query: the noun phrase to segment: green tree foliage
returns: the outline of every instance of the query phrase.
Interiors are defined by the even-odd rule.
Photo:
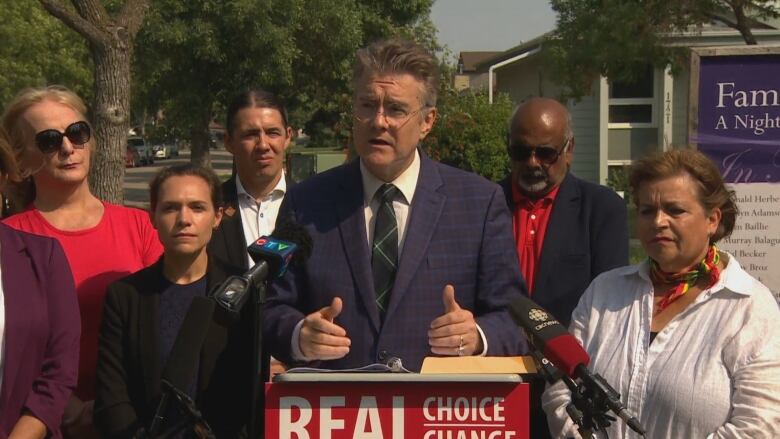
[[[509,173],[509,161],[506,150],[506,144],[508,124],[513,110],[513,103],[507,94],[495,94],[493,105],[489,104],[487,95],[483,93],[478,94],[470,93],[459,95],[446,84],[438,104],[439,117],[436,124],[422,144],[429,155],[436,160],[455,167],[476,173],[496,182]]]
[[[349,124],[345,122],[349,109],[349,82],[354,51],[370,40],[396,33],[428,16],[432,0],[392,1],[352,0],[192,0],[185,2],[177,0],[153,0],[146,24],[140,35],[135,68],[139,101],[150,113],[163,108],[167,124],[192,127],[193,161],[208,161],[205,138],[208,124],[216,115],[222,121],[225,106],[235,93],[250,87],[261,87],[279,94],[288,105],[293,125],[300,128],[311,119],[307,128],[326,134],[323,139],[344,139]]]
[[[16,0],[5,2],[0,10],[0,77],[0,110],[24,87],[57,84],[65,85],[89,100],[92,94],[92,62],[84,40],[74,32],[64,26],[41,8],[37,0]]]
[[[751,30],[751,17],[778,17],[777,2],[771,0],[551,0],[551,5],[558,15],[556,28],[545,44],[546,59],[556,80],[567,87],[567,97],[578,98],[589,93],[594,79],[601,75],[606,76],[613,80],[628,81],[635,80],[648,63],[660,67],[672,65],[673,69],[679,69],[687,60],[686,54],[682,48],[665,45],[665,39],[673,34],[696,29],[717,15],[731,15],[734,19],[729,24],[739,31],[747,44],[757,44]]]

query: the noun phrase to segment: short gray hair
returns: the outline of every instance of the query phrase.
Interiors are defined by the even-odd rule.
[[[353,69],[353,85],[365,74],[410,74],[424,84],[424,105],[428,107],[436,107],[440,75],[438,60],[426,49],[420,45],[412,41],[400,39],[388,39],[375,42],[365,48],[359,49],[356,53],[356,59]]]

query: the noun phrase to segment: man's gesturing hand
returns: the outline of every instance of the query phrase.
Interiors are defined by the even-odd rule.
[[[306,316],[301,327],[299,338],[299,344],[301,351],[307,360],[311,361],[318,360],[331,360],[341,358],[348,354],[351,342],[343,328],[332,322],[340,313],[343,307],[342,300],[337,297],[332,300],[331,304]]]
[[[453,285],[446,285],[443,291],[444,314],[434,319],[428,332],[429,345],[434,354],[454,356],[474,355],[482,352],[483,344],[473,315],[470,311],[461,308],[455,300],[455,293]]]

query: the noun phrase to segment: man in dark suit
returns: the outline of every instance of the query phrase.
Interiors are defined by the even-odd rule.
[[[281,100],[270,92],[260,89],[252,89],[244,92],[234,98],[227,110],[225,148],[233,155],[235,172],[222,186],[224,204],[223,217],[208,246],[208,252],[216,262],[246,271],[253,263],[247,252],[247,247],[261,236],[269,235],[273,232],[280,206],[289,185],[284,170],[284,155],[292,140],[292,130],[288,122],[287,112]],[[284,367],[272,359],[269,372],[264,370],[263,375],[281,373]]]
[[[628,238],[625,202],[612,190],[577,178],[570,171],[575,143],[568,110],[557,101],[545,98],[531,98],[517,109],[510,123],[508,150],[511,161],[511,175],[500,183],[505,193],[506,201],[512,213],[515,244],[522,272],[533,300],[552,313],[559,321],[568,326],[572,313],[585,289],[600,272],[628,264]],[[540,396],[545,383],[532,382],[531,395],[531,438],[550,438],[545,416],[540,405]]]
[[[271,289],[265,310],[264,340],[270,343],[273,355],[285,362],[321,360],[320,367],[335,369],[354,367],[399,357],[410,370],[419,370],[424,357],[432,355],[495,355],[518,354],[525,350],[524,340],[503,307],[526,291],[512,247],[510,219],[500,188],[481,177],[431,161],[417,146],[428,133],[436,120],[437,60],[423,48],[407,41],[381,41],[358,51],[354,72],[353,137],[359,159],[308,179],[287,192],[280,215],[289,215],[311,233],[315,248],[306,266],[294,267]]]
[[[236,97],[228,107],[225,148],[233,155],[236,173],[222,185],[223,197],[225,203],[222,223],[209,244],[208,251],[216,260],[245,270],[249,268],[251,262],[246,248],[261,236],[270,235],[273,231],[279,209],[288,186],[284,171],[284,154],[292,139],[292,130],[288,123],[287,113],[281,101],[272,93],[259,89],[245,91]]]
[[[612,189],[578,179],[570,171],[575,142],[567,109],[557,101],[546,98],[532,98],[518,108],[511,122],[508,148],[512,171],[511,176],[501,182],[513,218],[515,241],[521,268],[533,300],[551,312],[558,320],[567,325],[582,293],[596,276],[605,271],[628,264],[628,238],[626,204]]]

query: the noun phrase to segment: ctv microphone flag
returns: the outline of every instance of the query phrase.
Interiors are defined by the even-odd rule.
[[[257,286],[263,281],[282,276],[286,270],[298,247],[295,243],[278,239],[272,236],[263,236],[249,246],[247,250],[251,257],[257,263],[241,276],[230,276],[214,293],[215,300],[226,309],[233,312],[239,312],[250,296],[249,292],[253,286]]]
[[[250,256],[256,264],[266,261],[269,265],[269,278],[278,277],[283,276],[297,248],[296,244],[291,242],[279,239],[272,236],[263,236],[248,247],[248,252]]]

